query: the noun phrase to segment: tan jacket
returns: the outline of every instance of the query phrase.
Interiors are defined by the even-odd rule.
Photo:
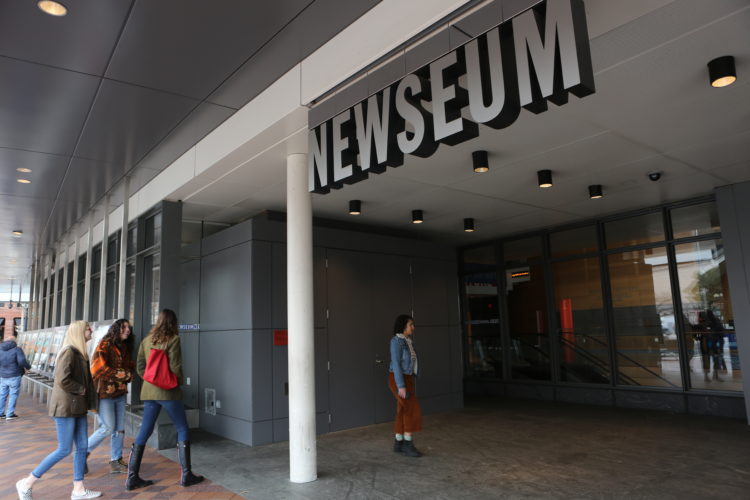
[[[170,390],[166,390],[158,387],[144,380],[142,385],[140,397],[142,401],[149,400],[181,400],[183,397],[180,386],[183,382],[182,364],[181,357],[181,347],[179,335],[176,335],[164,345],[155,346],[152,341],[152,336],[148,335],[141,343],[139,347],[137,359],[137,373],[142,379],[144,374],[148,357],[152,348],[156,348],[165,350],[169,360],[170,371],[176,375],[178,380],[178,386]]]
[[[97,396],[90,373],[88,362],[78,350],[71,346],[66,346],[58,355],[54,375],[54,385],[48,404],[50,417],[76,417],[85,416],[89,410],[97,409]]]

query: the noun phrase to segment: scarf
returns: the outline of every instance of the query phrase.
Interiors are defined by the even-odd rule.
[[[396,334],[396,337],[403,339],[406,343],[411,355],[413,370],[413,375],[418,375],[418,361],[416,353],[414,349],[411,337],[408,337],[402,334]]]

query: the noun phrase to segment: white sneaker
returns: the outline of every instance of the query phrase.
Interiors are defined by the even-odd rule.
[[[23,483],[25,479],[21,479],[16,483],[16,487],[18,495],[19,500],[33,500],[32,495],[32,488],[24,489]]]
[[[102,492],[98,491],[93,491],[86,488],[83,493],[79,494],[71,493],[71,500],[81,500],[94,498],[102,496]]]

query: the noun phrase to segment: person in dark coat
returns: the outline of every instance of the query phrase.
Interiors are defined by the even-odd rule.
[[[15,336],[9,336],[0,345],[0,418],[5,418],[7,421],[16,419],[15,408],[21,385],[21,381],[25,371],[31,368],[22,349],[16,345]],[[8,406],[6,412],[6,402],[7,400]]]

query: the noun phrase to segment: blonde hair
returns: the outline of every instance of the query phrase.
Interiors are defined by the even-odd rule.
[[[82,354],[84,358],[88,360],[89,356],[86,347],[86,342],[85,335],[86,331],[89,327],[89,323],[87,321],[79,320],[70,324],[64,338],[61,350],[67,346],[71,346],[78,350]]]

